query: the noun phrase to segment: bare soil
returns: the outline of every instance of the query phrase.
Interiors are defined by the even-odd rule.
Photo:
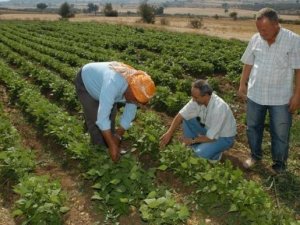
[[[15,225],[15,223],[8,209],[4,207],[3,206],[3,201],[0,197],[0,225]]]

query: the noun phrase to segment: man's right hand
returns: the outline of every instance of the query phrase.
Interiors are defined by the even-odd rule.
[[[238,96],[242,98],[243,100],[247,100],[247,91],[248,89],[247,85],[249,78],[253,65],[245,64],[244,63],[242,74],[240,81],[240,84],[238,92]]]
[[[107,131],[102,131],[103,136],[107,144],[108,145],[110,158],[113,160],[111,161],[117,162],[119,160],[120,156],[120,147],[119,149],[120,140],[112,134],[111,130],[105,130]]]
[[[171,134],[167,132],[168,133],[163,134],[160,138],[160,147],[162,148],[166,146],[169,142],[172,136],[172,134]]]

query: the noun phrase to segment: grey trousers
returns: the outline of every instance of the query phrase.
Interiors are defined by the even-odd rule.
[[[99,101],[96,100],[91,97],[87,91],[82,80],[81,72],[81,68],[79,72],[78,72],[74,81],[75,86],[77,95],[83,107],[84,116],[85,120],[86,127],[91,137],[91,140],[92,144],[98,145],[102,145],[107,146],[100,129],[99,128],[96,124],[98,108],[99,106]],[[111,130],[113,134],[115,131],[115,120],[117,112],[117,104],[114,104],[112,111],[110,115],[111,125]]]

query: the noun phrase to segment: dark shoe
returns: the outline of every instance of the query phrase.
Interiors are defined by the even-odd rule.
[[[276,174],[281,174],[285,172],[286,170],[285,166],[284,165],[274,164],[272,165],[272,169],[275,173]]]

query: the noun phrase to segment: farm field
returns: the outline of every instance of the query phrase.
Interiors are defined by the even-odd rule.
[[[11,211],[11,218],[15,216],[16,225],[25,221],[31,224],[69,224],[190,224],[299,224],[300,206],[300,169],[299,165],[300,151],[300,115],[294,115],[294,123],[291,135],[291,144],[288,173],[274,177],[269,171],[270,163],[268,132],[264,143],[265,161],[251,171],[243,171],[239,169],[242,161],[248,154],[245,135],[245,105],[236,95],[241,67],[240,58],[247,43],[239,40],[228,40],[196,34],[180,33],[159,30],[149,27],[118,25],[95,22],[39,21],[16,21],[10,20],[0,22],[0,116],[1,120],[0,157],[0,176],[2,197],[6,198],[3,205]],[[119,163],[115,164],[110,161],[104,150],[89,144],[89,137],[85,132],[81,109],[76,97],[72,81],[80,67],[86,63],[94,61],[122,61],[149,73],[157,85],[157,93],[146,109],[139,109],[137,119],[126,135],[124,146],[134,152],[124,155]],[[207,78],[218,94],[228,102],[233,110],[238,123],[237,141],[234,147],[226,153],[221,162],[214,164],[194,157],[188,149],[174,140],[165,150],[159,150],[158,139],[165,130],[171,119],[189,99],[190,83],[197,78]],[[40,189],[35,189],[35,184],[39,184]]]
[[[156,17],[156,21],[155,24],[144,24],[140,23],[140,17],[134,16],[128,16],[110,17],[98,16],[83,14],[76,14],[75,18],[70,18],[69,21],[74,22],[95,22],[127,25],[138,26],[183,33],[189,33],[202,34],[219,37],[227,39],[236,39],[246,41],[248,41],[256,31],[255,23],[252,19],[242,20],[239,19],[235,21],[229,18],[221,9],[211,8],[206,8],[202,9],[196,8],[166,8],[166,12],[170,12],[170,15],[178,13],[185,14],[190,13],[201,16],[210,16],[208,17],[204,17],[202,21],[203,26],[199,29],[194,29],[190,27],[190,18],[185,16],[165,16],[164,18],[170,23],[167,25],[161,25],[160,21],[162,17]],[[11,12],[0,12],[0,20],[29,20],[52,21],[58,21],[60,17],[58,14],[37,13]],[[293,31],[299,34],[300,32],[300,26],[293,24],[283,24],[284,27]],[[254,11],[236,10],[241,15],[250,17],[255,13]],[[281,18],[288,20],[299,20],[298,16],[281,15]],[[216,14],[226,17],[217,20],[210,17]],[[118,10],[126,12],[133,8],[118,8]]]

